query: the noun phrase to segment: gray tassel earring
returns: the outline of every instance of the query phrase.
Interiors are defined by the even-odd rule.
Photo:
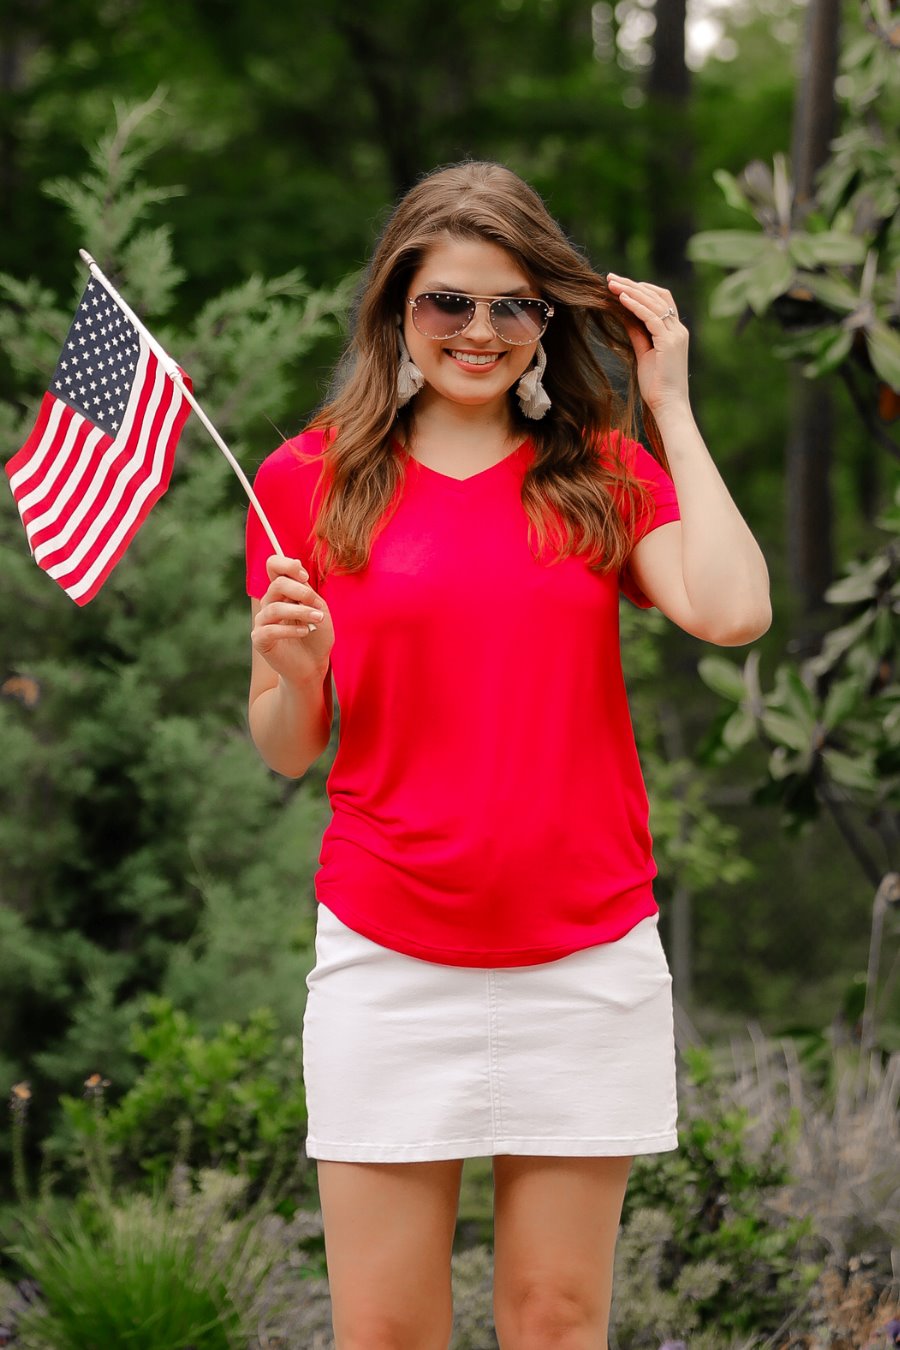
[[[420,391],[425,382],[425,378],[422,372],[413,362],[403,336],[402,329],[398,318],[398,328],[399,362],[397,376],[397,389],[398,407],[404,406]]]
[[[521,410],[525,416],[533,420],[541,420],[551,406],[551,401],[542,384],[542,378],[546,368],[546,354],[540,340],[537,345],[535,362],[519,381],[516,390]]]

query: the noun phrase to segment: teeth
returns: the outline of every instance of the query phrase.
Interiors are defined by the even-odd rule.
[[[469,364],[482,365],[487,365],[495,363],[502,353],[475,354],[453,351],[452,355],[456,359]]]

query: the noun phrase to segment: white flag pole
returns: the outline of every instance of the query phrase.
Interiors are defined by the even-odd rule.
[[[183,381],[177,364],[165,351],[121,297],[88,252],[79,248],[79,254],[95,278],[102,284],[136,328],[141,333],[171,379],[178,387],[205,427],[233,469],[244,489],[276,554],[285,555],[247,477],[236,459]]]

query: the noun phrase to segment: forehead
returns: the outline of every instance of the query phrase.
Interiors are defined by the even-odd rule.
[[[417,287],[444,288],[482,294],[508,294],[524,287],[533,288],[532,280],[517,259],[499,245],[483,239],[471,239],[442,236],[427,250],[412,277],[412,284]]]

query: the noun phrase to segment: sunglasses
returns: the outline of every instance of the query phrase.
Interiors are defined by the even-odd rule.
[[[413,325],[422,336],[436,340],[445,340],[461,334],[474,320],[479,302],[487,304],[491,326],[498,338],[511,345],[524,345],[534,342],[542,336],[554,311],[553,307],[541,299],[526,297],[503,297],[475,296],[452,292],[425,292],[406,301],[411,307]]]

